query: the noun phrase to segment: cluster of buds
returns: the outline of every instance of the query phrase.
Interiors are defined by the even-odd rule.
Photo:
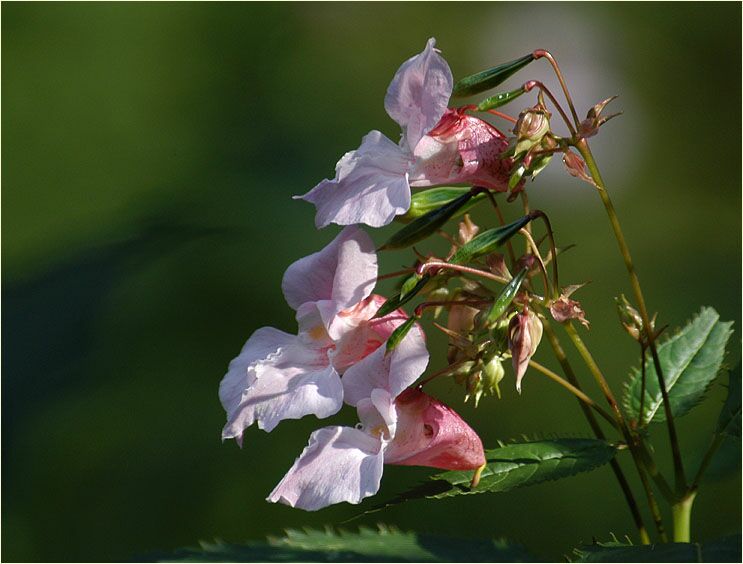
[[[508,186],[512,196],[523,189],[522,179],[529,177],[534,178],[547,166],[559,144],[551,130],[550,120],[552,116],[545,105],[542,92],[540,91],[537,104],[522,111],[519,116],[513,130],[515,136],[504,156],[511,156],[514,163],[509,179]]]

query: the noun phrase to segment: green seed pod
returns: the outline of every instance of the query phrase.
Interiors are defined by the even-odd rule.
[[[456,264],[465,264],[478,257],[492,252],[508,240],[527,224],[531,221],[532,217],[527,215],[511,223],[501,227],[488,230],[478,235],[457,250],[457,251],[451,258],[449,262]]]
[[[518,59],[496,66],[492,68],[463,78],[456,83],[453,88],[452,97],[463,97],[473,95],[495,87],[502,83],[513,74],[526,66],[536,58],[531,53]]]
[[[473,193],[469,191],[450,202],[431,211],[414,220],[394,234],[379,250],[394,249],[402,248],[410,246],[424,239],[438,230],[458,211],[473,197]]]

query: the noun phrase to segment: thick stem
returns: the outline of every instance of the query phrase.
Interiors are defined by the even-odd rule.
[[[623,493],[638,531],[642,544],[650,544],[650,538],[646,528],[636,500],[627,480],[617,460],[613,458],[609,463]],[[553,351],[569,382],[579,390],[581,389],[579,382],[560,343],[549,322],[545,319],[543,323],[544,330]],[[606,437],[591,409],[583,403],[578,403],[596,437],[603,441]]]
[[[651,352],[662,397],[673,457],[676,492],[680,493],[686,489],[686,479],[684,471],[679,442],[675,427],[674,419],[660,362],[658,357],[654,334],[638,277],[635,271],[631,256],[620,225],[619,220],[591,151],[585,139],[581,139],[576,143],[576,147],[582,155],[599,190],[598,191],[606,210],[627,269],[633,291],[643,323],[646,342]]]
[[[674,542],[690,542],[690,525],[693,503],[696,496],[696,492],[690,492],[679,501],[672,506],[673,527],[673,538]]]
[[[644,462],[638,450],[638,446],[628,427],[617,402],[604,376],[587,348],[578,334],[571,322],[564,325],[570,338],[603,392],[615,414],[635,463],[648,499],[649,505],[657,528],[662,541],[666,542],[667,538],[660,514],[658,505],[649,483],[647,476]]]

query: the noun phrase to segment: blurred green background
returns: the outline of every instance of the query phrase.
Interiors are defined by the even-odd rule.
[[[219,536],[234,541],[280,533],[283,528],[337,523],[358,514],[359,508],[343,504],[312,514],[263,502],[320,423],[312,417],[284,423],[270,435],[250,428],[243,449],[219,439],[224,416],[216,391],[227,365],[254,329],[270,324],[293,333],[296,324],[278,286],[284,270],[293,261],[319,249],[338,232],[335,226],[315,232],[312,205],[290,199],[332,173],[336,160],[374,127],[397,139],[397,126],[384,114],[383,95],[398,65],[435,36],[456,78],[539,48],[549,48],[562,64],[582,116],[589,106],[615,93],[624,115],[606,126],[592,144],[618,208],[650,305],[662,324],[679,325],[705,303],[736,323],[731,363],[740,358],[741,41],[740,4],[435,3],[395,4],[6,3],[2,7],[2,330],[2,544],[4,560],[125,560]],[[474,537],[503,536],[525,544],[541,558],[559,559],[578,543],[633,532],[629,514],[608,467],[586,475],[504,494],[402,505],[347,525],[383,522],[406,529]],[[553,164],[529,189],[532,204],[549,212],[560,245],[578,244],[560,263],[565,283],[592,281],[579,295],[593,325],[585,337],[617,391],[638,353],[618,325],[611,297],[630,289],[597,194]],[[524,434],[590,436],[574,400],[538,374],[528,372],[520,398],[508,378],[503,400],[485,399],[476,412],[447,381],[431,388],[466,418],[489,445]],[[702,540],[741,530],[740,451],[729,445],[729,464],[717,463],[696,503],[692,535]],[[683,452],[692,471],[706,446],[725,391],[718,383],[705,404],[680,421]],[[386,467],[381,494],[365,508],[430,474],[428,469]],[[555,84],[547,64],[539,62],[506,83],[507,89],[533,77]],[[411,255],[397,251],[381,257],[382,272],[397,270]],[[663,468],[669,469],[664,428],[653,429]],[[442,340],[432,336],[432,369],[444,364]],[[474,214],[477,221],[493,223],[484,206]],[[380,244],[394,227],[371,233]],[[537,357],[555,367],[546,346]],[[355,414],[346,410],[334,420],[352,422]],[[583,369],[579,375],[598,398]]]

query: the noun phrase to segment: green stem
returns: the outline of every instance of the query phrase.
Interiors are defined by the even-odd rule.
[[[628,427],[617,402],[606,380],[587,347],[583,342],[572,323],[566,323],[564,326],[568,335],[602,390],[616,417],[638,470],[659,535],[663,542],[667,542],[667,538],[658,506],[648,480],[643,459],[637,449],[637,445]]]
[[[696,494],[703,476],[712,461],[714,455],[723,442],[725,436],[723,434],[717,433],[712,443],[708,449],[692,482],[691,486],[689,488],[689,492]]]
[[[673,538],[674,542],[690,542],[690,526],[692,507],[697,492],[690,492],[674,505],[672,506],[673,528]]]
[[[642,544],[650,544],[650,537],[644,522],[637,502],[621,467],[616,459],[612,458],[610,465],[623,493],[635,523]],[[576,389],[581,390],[579,382],[560,343],[549,322],[545,319],[543,323],[544,330],[552,349],[568,380]],[[587,405],[579,401],[579,405],[596,437],[605,441],[606,437],[597,420],[595,415]]]
[[[530,359],[529,365],[560,385],[575,396],[579,400],[595,410],[618,431],[618,425],[612,416],[582,391],[562,378],[557,374],[546,367]]]
[[[655,343],[655,336],[651,324],[638,276],[635,271],[631,256],[620,225],[619,220],[591,151],[585,139],[580,139],[575,145],[587,164],[606,210],[627,269],[635,298],[642,318],[646,341],[651,352],[662,397],[673,457],[676,491],[680,493],[686,489],[686,481],[681,454],[672,411],[664,378]]]

